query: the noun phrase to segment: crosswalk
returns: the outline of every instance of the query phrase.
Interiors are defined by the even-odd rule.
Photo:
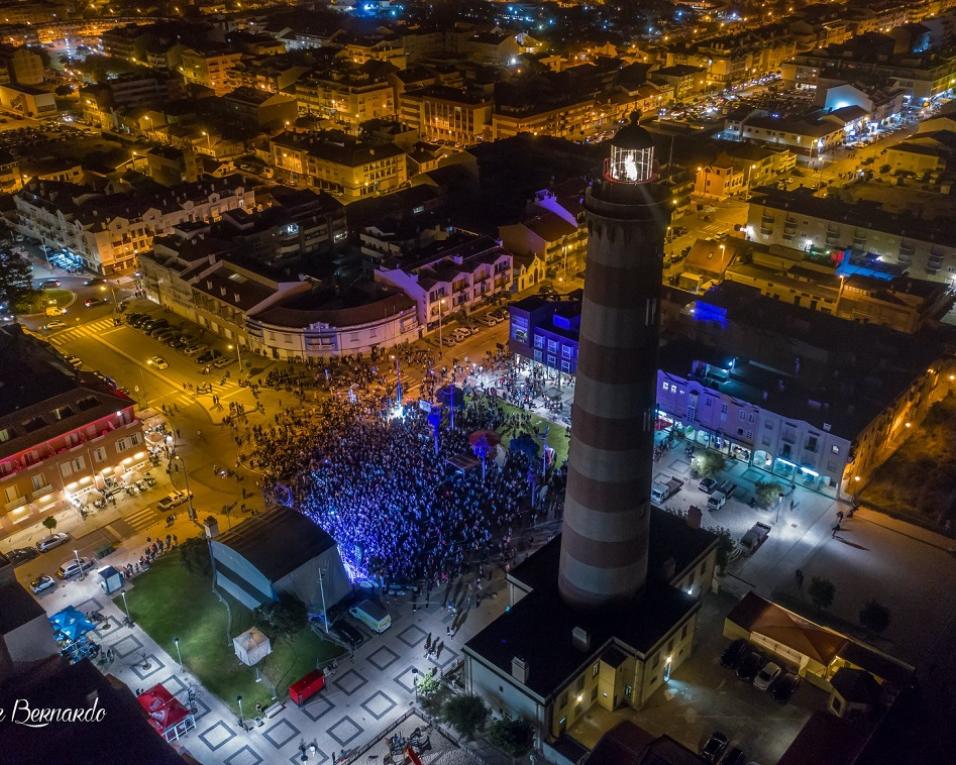
[[[51,344],[58,347],[68,344],[70,341],[80,337],[85,337],[105,335],[117,329],[111,317],[108,317],[63,330],[44,338]]]
[[[152,506],[147,506],[127,515],[123,516],[122,521],[130,527],[136,532],[144,531],[160,520],[159,516]]]

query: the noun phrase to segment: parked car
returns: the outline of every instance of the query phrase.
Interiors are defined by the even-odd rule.
[[[6,556],[15,567],[35,558],[39,554],[36,548],[30,547],[24,548],[16,548],[5,553]]]
[[[748,554],[754,553],[764,542],[770,534],[771,528],[768,524],[757,522],[744,535],[740,542],[741,548]]]
[[[184,353],[188,356],[192,357],[204,353],[209,350],[209,346],[202,343],[197,343],[199,344],[189,345],[184,349]]]
[[[698,489],[708,495],[714,491],[717,485],[717,479],[710,477],[706,477],[699,482]]]
[[[708,762],[713,763],[717,763],[729,744],[727,736],[718,731],[714,731],[703,747],[700,752],[701,756]]]
[[[212,361],[212,366],[218,369],[226,367],[235,362],[235,358],[231,356],[221,356]]]
[[[765,658],[758,651],[752,651],[739,662],[736,672],[737,679],[747,682],[752,682],[766,662]]]
[[[109,302],[104,299],[98,298],[89,298],[83,302],[86,308],[98,307],[96,306],[107,304],[105,303]]]
[[[792,696],[801,682],[798,676],[789,672],[784,672],[770,687],[770,692],[774,699],[780,703],[786,703]]]
[[[195,358],[196,362],[199,364],[205,364],[210,363],[216,358],[218,354],[213,350],[208,350]]]
[[[43,574],[31,581],[31,589],[35,595],[52,588],[56,586],[56,580],[49,575]]]
[[[776,662],[768,661],[756,676],[753,683],[756,688],[763,691],[768,690],[771,685],[781,674],[783,670]]]
[[[441,344],[446,347],[454,347],[459,341],[453,337],[448,336],[444,336],[442,339]]]
[[[192,493],[179,490],[171,492],[157,503],[157,508],[161,511],[166,511],[176,507],[188,501]]]
[[[104,283],[104,280],[100,277],[92,277],[84,280],[84,286],[93,286]]]
[[[168,368],[168,363],[163,357],[158,355],[154,355],[147,360],[148,364],[162,370]]]
[[[739,638],[735,640],[722,652],[720,660],[721,666],[726,668],[735,669],[740,661],[745,656],[749,649],[749,644],[744,638]]]
[[[56,279],[47,279],[40,283],[40,290],[56,288],[61,287],[61,282]]]
[[[41,553],[55,548],[67,542],[71,537],[65,532],[57,532],[41,540],[36,545],[37,551]]]
[[[334,623],[331,627],[331,631],[337,635],[341,640],[354,648],[360,645],[364,640],[362,633],[343,619]]]
[[[57,576],[61,579],[68,579],[79,575],[93,568],[96,562],[88,557],[74,557],[61,564],[57,570]]]

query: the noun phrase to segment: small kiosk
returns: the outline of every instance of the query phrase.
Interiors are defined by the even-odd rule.
[[[146,714],[150,725],[168,742],[174,742],[196,727],[195,716],[160,683],[140,694],[137,698],[139,704]]]

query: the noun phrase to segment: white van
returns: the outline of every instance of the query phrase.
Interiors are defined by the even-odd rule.
[[[376,633],[384,633],[391,625],[391,617],[385,608],[377,602],[369,599],[365,599],[349,609],[349,614],[354,618],[364,624]]]

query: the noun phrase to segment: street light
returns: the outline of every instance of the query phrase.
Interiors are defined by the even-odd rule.
[[[244,723],[242,705],[242,696],[238,695],[236,698],[237,703],[239,712],[239,726],[244,729]]]
[[[207,150],[211,155],[211,146],[210,137],[207,131],[203,130],[201,133],[206,139],[207,146]]]
[[[80,570],[80,578],[85,580],[85,573],[83,569],[81,560],[76,549],[73,549],[74,556]]]
[[[243,366],[241,358],[240,346],[237,340],[235,347],[236,353],[239,366],[240,380],[242,374]],[[233,344],[228,344],[227,349],[232,350],[233,348]]]
[[[183,671],[184,668],[181,653],[180,645],[180,641],[178,637],[174,637],[173,640],[177,650],[178,661],[180,666],[180,670]]]
[[[440,347],[443,347],[442,328],[443,307],[445,303],[445,298],[441,298],[439,302],[439,343]]]
[[[131,618],[128,606],[125,590],[121,590],[121,596],[123,601],[124,609],[126,612],[127,621],[127,625],[131,627],[135,625],[134,624]]]
[[[185,462],[182,456],[178,454],[174,454],[170,459],[171,460],[178,459],[182,465],[183,469],[190,519],[195,522],[196,520],[196,513],[193,504],[193,498],[189,483],[188,470]]]

